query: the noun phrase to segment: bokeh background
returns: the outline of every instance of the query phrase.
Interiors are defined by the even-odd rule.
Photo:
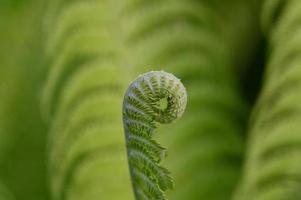
[[[90,200],[95,199],[120,200],[133,199],[133,195],[128,170],[121,116],[121,109],[123,94],[130,82],[141,73],[153,70],[165,70],[174,74],[181,79],[188,91],[188,106],[185,114],[179,122],[159,128],[158,133],[154,136],[163,146],[168,148],[168,157],[161,163],[172,171],[175,181],[175,189],[167,192],[168,199],[215,200],[226,200],[234,198],[239,183],[242,178],[244,162],[247,154],[250,113],[256,102],[263,82],[263,73],[271,49],[267,48],[269,35],[267,30],[262,30],[262,17],[269,18],[269,10],[262,10],[264,1],[238,0],[161,0],[155,1],[133,0],[0,0],[0,200],[18,199],[23,200]],[[275,15],[279,12],[271,1],[267,1]],[[241,200],[248,199],[240,196]]]

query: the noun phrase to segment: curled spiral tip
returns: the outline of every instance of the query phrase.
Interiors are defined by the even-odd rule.
[[[172,74],[164,71],[152,71],[141,75],[135,80],[131,84],[128,89],[125,95],[124,103],[123,107],[125,114],[128,110],[130,105],[135,107],[136,106],[136,110],[139,109],[150,116],[154,121],[161,123],[169,123],[182,116],[185,110],[187,101],[187,95],[186,90],[181,81]],[[132,104],[136,101],[137,105]]]
[[[166,149],[160,146],[157,142],[152,139],[152,134],[158,123],[170,123],[183,115],[186,107],[187,99],[187,94],[185,88],[178,78],[171,74],[163,71],[153,71],[140,75],[133,81],[125,93],[123,105],[123,118],[126,140],[129,164],[136,199],[142,199],[146,196],[150,199],[165,199],[163,191],[173,187],[173,182],[169,171],[159,165],[161,159],[166,156]]]

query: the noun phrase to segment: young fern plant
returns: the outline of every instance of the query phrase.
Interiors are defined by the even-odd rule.
[[[166,154],[166,149],[152,139],[154,131],[159,123],[163,124],[170,123],[181,117],[184,112],[186,106],[187,98],[186,90],[182,83],[172,74],[162,71],[152,71],[139,76],[129,87],[125,95],[123,105],[123,119],[129,164],[135,196],[137,200],[148,199],[165,199],[164,191],[173,187],[173,181],[168,170],[160,165],[160,161]]]

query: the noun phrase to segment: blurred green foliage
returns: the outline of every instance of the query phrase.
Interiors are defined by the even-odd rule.
[[[0,102],[0,137],[1,135],[0,146],[0,179],[17,199],[48,199],[46,181],[46,164],[45,153],[46,131],[45,126],[41,120],[39,108],[39,95],[45,67],[43,65],[41,23],[44,5],[44,1],[1,1],[0,6],[0,36],[1,40],[0,51],[0,58],[1,62],[0,73],[0,94],[1,98]]]
[[[162,163],[171,171],[175,181],[175,189],[167,192],[168,198],[174,200],[193,199],[223,200],[234,199],[240,200],[259,199],[267,200],[300,199],[300,164],[298,123],[299,87],[290,87],[299,84],[300,74],[298,57],[300,40],[299,25],[301,3],[297,0],[268,0],[264,1],[238,0],[221,1],[217,0],[161,0],[155,1],[133,0],[1,0],[0,5],[0,199],[49,200],[133,199],[133,195],[127,162],[121,116],[121,108],[123,95],[130,81],[143,72],[163,69],[174,74],[181,79],[188,91],[188,108],[180,123],[163,126],[154,137],[168,149],[169,155]],[[262,91],[257,99],[264,62],[268,62],[264,77]],[[249,111],[257,100],[248,126]],[[264,47],[267,38],[269,48]],[[260,33],[260,29],[265,33],[263,38]]]

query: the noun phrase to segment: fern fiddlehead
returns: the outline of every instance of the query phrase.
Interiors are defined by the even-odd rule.
[[[165,154],[165,149],[152,139],[157,123],[169,123],[182,116],[186,106],[187,98],[186,91],[180,80],[171,74],[161,71],[154,71],[142,75],[135,80],[129,87],[125,95],[123,105],[123,120],[126,139],[127,149],[130,169],[135,195],[138,200],[147,199],[165,199],[163,191],[172,188],[173,183],[168,170],[160,166],[159,163]]]
[[[250,27],[249,16],[245,1],[235,0],[224,2],[217,0],[212,1],[202,0],[161,0],[157,1],[137,0],[122,1],[121,23],[122,27],[121,35],[125,52],[122,59],[126,63],[133,75],[152,70],[162,70],[170,72],[181,78],[189,95],[185,118],[174,124],[161,127],[162,133],[154,136],[173,153],[164,160],[164,165],[170,170],[176,183],[173,191],[166,190],[167,198],[175,200],[192,199],[229,200],[238,179],[243,147],[244,120],[247,113],[246,105],[240,93],[237,77],[235,77],[235,67],[243,68],[243,64],[236,65],[241,58],[240,54],[244,54],[236,44],[245,41],[251,41],[248,36]],[[156,68],[151,68],[147,66],[156,66]],[[237,20],[235,24],[232,20]]]
[[[52,4],[50,18],[47,22],[48,35],[47,50],[49,57],[49,74],[45,84],[42,102],[42,109],[51,126],[49,148],[51,191],[55,200],[70,199],[89,200],[98,197],[105,199],[132,199],[129,181],[124,167],[123,140],[119,137],[120,127],[115,125],[120,121],[120,110],[116,109],[121,105],[123,86],[122,79],[125,65],[130,73],[135,74],[154,69],[147,68],[144,66],[169,66],[163,69],[182,77],[190,96],[189,117],[182,120],[165,133],[162,144],[168,142],[168,146],[177,156],[169,156],[166,163],[177,181],[185,184],[166,196],[172,199],[226,199],[236,183],[242,147],[241,125],[237,122],[243,118],[245,111],[245,106],[236,86],[237,81],[233,75],[233,61],[241,57],[233,54],[238,37],[233,38],[233,32],[239,30],[240,39],[246,36],[244,27],[230,26],[230,11],[219,5],[219,1],[193,1],[171,0],[155,1],[135,0],[117,1],[84,0],[72,1],[54,0]],[[217,188],[225,192],[216,194]],[[168,136],[169,132],[174,133],[172,138]],[[114,175],[119,172],[119,176]]]

